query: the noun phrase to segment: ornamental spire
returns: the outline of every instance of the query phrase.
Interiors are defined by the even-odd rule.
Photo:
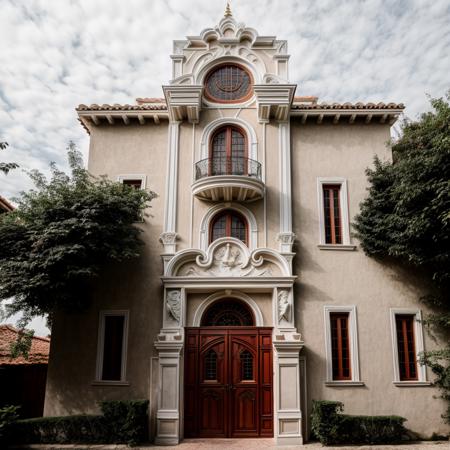
[[[231,7],[230,6],[230,2],[227,2],[227,5],[225,10],[224,17],[232,17]]]

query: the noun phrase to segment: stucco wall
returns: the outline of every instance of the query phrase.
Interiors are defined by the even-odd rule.
[[[95,175],[105,174],[114,181],[122,174],[145,174],[147,178],[147,188],[157,193],[158,197],[153,200],[144,223],[138,226],[143,229],[142,238],[144,243],[141,258],[107,268],[99,278],[94,294],[94,301],[90,309],[83,314],[71,315],[58,315],[54,320],[44,415],[52,415],[96,412],[98,400],[150,398],[151,358],[155,353],[153,343],[161,325],[162,311],[162,290],[160,278],[163,269],[160,255],[161,247],[158,240],[163,229],[167,144],[167,121],[159,125],[99,126],[92,129],[88,168]],[[101,309],[114,310],[129,310],[129,324],[127,366],[127,386],[99,386],[92,383],[95,378],[99,314]]]
[[[398,387],[393,385],[393,354],[389,308],[416,308],[426,312],[425,306],[418,301],[425,288],[414,274],[368,258],[358,245],[355,251],[319,250],[319,228],[317,182],[317,177],[342,177],[348,180],[349,215],[351,219],[358,213],[360,203],[366,195],[367,182],[364,169],[372,166],[375,152],[383,159],[390,159],[390,152],[386,144],[389,138],[389,127],[381,125],[301,125],[293,121],[292,125],[293,199],[293,224],[297,239],[295,248],[294,273],[299,276],[295,288],[296,323],[305,343],[303,354],[307,357],[308,391],[309,399],[339,400],[344,402],[346,414],[393,414],[407,417],[407,428],[428,436],[435,432],[444,433],[447,429],[440,417],[444,410],[444,401],[434,398],[438,393],[433,387]],[[352,387],[325,387],[326,378],[324,305],[336,305],[341,306],[356,305],[359,345],[359,361],[361,376],[364,386]],[[436,345],[425,332],[425,349],[430,350]],[[356,239],[352,237],[352,243],[358,244]]]

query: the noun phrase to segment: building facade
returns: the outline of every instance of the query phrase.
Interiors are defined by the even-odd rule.
[[[423,332],[420,320],[424,307],[417,299],[426,291],[412,275],[366,257],[351,232],[351,222],[367,192],[366,168],[372,165],[374,156],[390,160],[390,127],[404,110],[402,104],[320,104],[315,97],[295,97],[297,86],[289,81],[287,43],[237,23],[228,8],[218,26],[173,43],[171,83],[163,86],[164,99],[141,98],[133,105],[80,105],[77,110],[80,121],[90,135],[89,171],[159,194],[140,226],[145,246],[141,259],[107,269],[95,290],[95,302],[87,313],[56,316],[53,331],[45,410],[46,415],[94,412],[97,400],[150,398],[151,438],[160,444],[175,444],[185,437],[274,437],[279,444],[301,444],[309,434],[309,417],[312,399],[341,400],[349,414],[395,414],[408,418],[407,427],[426,436],[447,430],[440,417],[445,407],[430,383],[430,373],[416,362],[416,354],[437,345]]]

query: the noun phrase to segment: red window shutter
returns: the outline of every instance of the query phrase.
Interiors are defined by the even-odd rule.
[[[349,313],[330,313],[332,359],[332,368],[333,380],[351,380],[350,342],[349,333]]]
[[[396,318],[397,343],[400,381],[411,381],[418,380],[417,361],[414,330],[415,315],[397,315]]]
[[[340,185],[323,185],[323,198],[324,202],[323,206],[324,210],[325,242],[327,244],[342,244],[341,208],[340,201]]]

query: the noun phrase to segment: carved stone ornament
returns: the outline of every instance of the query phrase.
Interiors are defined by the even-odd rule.
[[[287,233],[278,233],[277,238],[278,241],[284,244],[293,244],[296,238],[296,236],[294,233],[290,232],[285,232]]]
[[[169,315],[171,317],[178,323],[180,322],[181,312],[181,292],[178,290],[171,290],[167,291],[166,298],[166,308]]]
[[[278,321],[279,323],[283,319],[289,322],[290,320],[290,312],[291,306],[289,300],[289,294],[287,290],[280,290],[278,293]]]
[[[182,251],[175,255],[168,264],[165,276],[171,277],[175,276],[190,277],[261,277],[290,276],[290,269],[286,260],[276,251],[269,249],[258,249],[251,252],[245,244],[237,239],[233,238],[220,238],[213,242],[208,248],[206,252],[191,249]]]
[[[178,236],[176,232],[165,232],[160,235],[160,241],[165,245],[170,245],[175,244]]]

